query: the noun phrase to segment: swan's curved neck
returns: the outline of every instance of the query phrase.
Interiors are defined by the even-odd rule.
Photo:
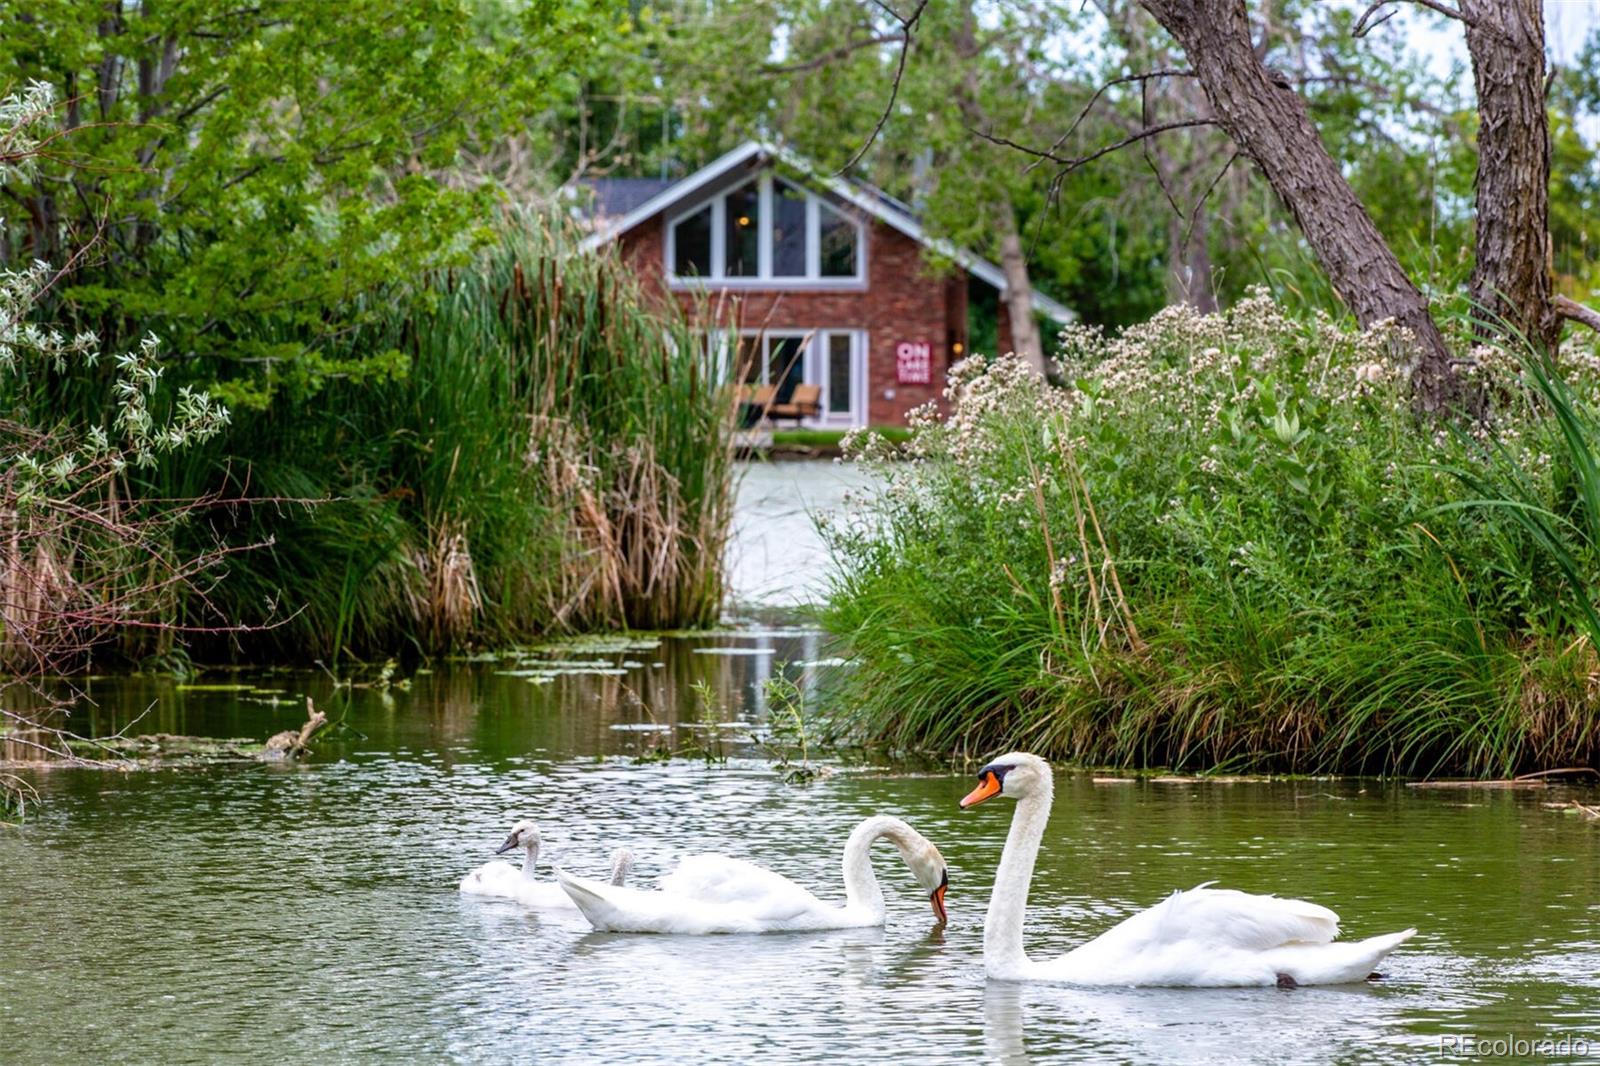
[[[615,849],[612,854],[612,866],[610,883],[615,886],[621,886],[625,884],[634,863],[634,855],[631,849],[625,847]]]
[[[537,858],[540,850],[540,843],[536,841],[527,845],[525,849],[525,858],[521,868],[521,875],[523,880],[528,881],[536,880],[535,870]]]
[[[879,839],[889,839],[904,857],[911,848],[915,833],[909,825],[899,819],[886,816],[876,816],[864,820],[851,834],[844,848],[842,867],[848,907],[865,907],[878,919],[886,915],[886,906],[882,891],[874,873],[870,860],[870,848]]]
[[[1016,976],[1028,961],[1023,946],[1023,927],[1028,894],[1038,852],[1053,800],[1053,785],[1047,771],[1038,790],[1019,798],[999,865],[985,921],[984,950],[985,969],[989,975],[1002,978]]]

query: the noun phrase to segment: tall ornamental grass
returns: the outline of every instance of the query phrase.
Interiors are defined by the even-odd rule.
[[[1014,360],[969,360],[952,375],[945,416],[923,411],[905,461],[883,464],[881,487],[828,529],[839,570],[824,621],[847,641],[860,665],[839,706],[839,724],[887,746],[973,754],[1016,746],[1092,764],[1255,770],[1497,774],[1592,762],[1600,752],[1595,706],[1600,677],[1593,595],[1600,574],[1598,428],[1588,400],[1600,385],[1600,367],[1592,357],[1556,367],[1489,348],[1476,349],[1471,370],[1493,402],[1493,416],[1459,428],[1422,421],[1411,409],[1403,340],[1390,329],[1351,333],[1321,316],[1295,321],[1258,291],[1228,314],[1204,316],[1174,307],[1114,338],[1080,327],[1064,333],[1060,366],[1067,388],[1051,387]]]
[[[715,622],[722,599],[733,474],[731,400],[682,316],[646,296],[614,256],[580,253],[566,234],[517,223],[473,264],[430,279],[366,315],[370,323],[349,337],[350,351],[392,352],[396,373],[376,380],[332,377],[316,391],[277,401],[265,411],[235,411],[235,428],[204,456],[192,457],[174,492],[216,491],[257,501],[230,513],[231,535],[271,545],[232,564],[210,597],[237,618],[277,620],[274,629],[198,653],[298,658],[427,653],[512,642],[550,631],[693,626]]]

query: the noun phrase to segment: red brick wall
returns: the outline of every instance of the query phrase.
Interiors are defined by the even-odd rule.
[[[747,329],[835,328],[864,330],[867,335],[867,411],[869,424],[904,424],[907,411],[941,396],[951,358],[950,344],[956,339],[965,345],[966,280],[932,278],[921,258],[921,245],[875,219],[867,224],[868,283],[865,291],[767,291],[711,290],[708,309],[719,322]],[[638,276],[658,292],[665,294],[663,248],[665,233],[660,217],[645,221],[621,237],[622,254],[633,263]],[[897,384],[895,346],[902,341],[928,341],[933,351],[932,383],[925,385]],[[687,310],[696,300],[686,293],[673,293]]]

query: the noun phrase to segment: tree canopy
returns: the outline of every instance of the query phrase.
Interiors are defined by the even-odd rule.
[[[37,259],[78,265],[59,293],[76,315],[112,337],[158,332],[171,356],[197,361],[231,404],[261,405],[284,386],[301,395],[328,375],[390,374],[403,368],[393,353],[349,350],[340,344],[378,295],[404,286],[422,271],[451,264],[485,237],[494,185],[471,180],[460,164],[465,153],[500,140],[558,99],[598,38],[614,34],[622,13],[604,0],[533,0],[527,3],[451,0],[312,2],[278,0],[235,6],[202,0],[90,3],[42,0],[4,15],[0,62],[16,79],[53,85],[60,104],[59,127],[28,179],[4,189],[11,202],[0,250],[7,262]]]

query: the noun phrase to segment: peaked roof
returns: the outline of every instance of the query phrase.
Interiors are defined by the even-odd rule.
[[[581,243],[584,250],[596,249],[685,198],[751,162],[772,158],[805,175],[811,182],[953,262],[1001,292],[1007,288],[1001,267],[939,238],[928,236],[919,220],[904,205],[868,186],[835,176],[819,174],[810,164],[780,145],[750,140],[678,181],[670,183],[617,218],[601,219],[600,228]],[[1063,324],[1077,320],[1076,314],[1058,302],[1035,290],[1032,300],[1035,311]]]
[[[655,196],[676,184],[674,180],[651,178],[619,178],[605,177],[581,183],[593,191],[595,212],[598,217],[607,218],[625,215]]]

